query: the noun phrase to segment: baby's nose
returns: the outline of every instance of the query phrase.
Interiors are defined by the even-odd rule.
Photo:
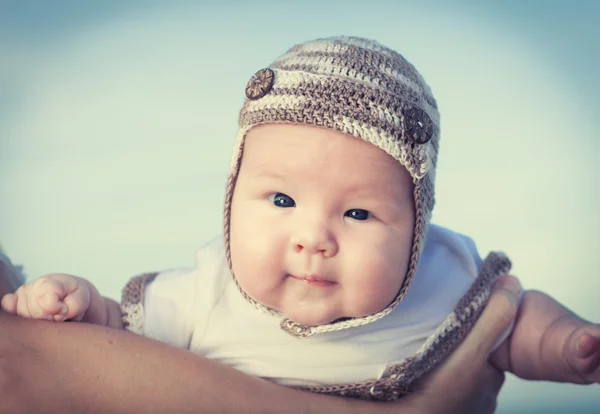
[[[311,226],[306,226],[298,230],[297,232],[292,240],[292,247],[296,253],[304,252],[310,254],[320,254],[324,257],[331,257],[338,253],[338,245],[334,233],[322,224]]]

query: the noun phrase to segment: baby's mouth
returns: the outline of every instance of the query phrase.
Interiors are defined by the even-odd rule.
[[[308,274],[297,276],[290,274],[289,276],[295,279],[303,282],[308,285],[316,287],[329,287],[337,285],[337,283],[326,279],[321,276],[317,274]]]

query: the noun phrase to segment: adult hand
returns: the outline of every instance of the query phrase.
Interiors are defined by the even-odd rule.
[[[466,413],[489,414],[495,411],[497,397],[504,381],[504,373],[500,372],[489,363],[489,356],[499,339],[517,315],[519,297],[521,286],[518,280],[514,276],[504,275],[497,282],[487,305],[473,329],[455,352],[437,369],[420,382],[415,393],[404,399],[414,407],[415,412],[428,413]]]

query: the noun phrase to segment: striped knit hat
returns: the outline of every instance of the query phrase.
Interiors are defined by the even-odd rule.
[[[347,319],[317,326],[305,326],[283,317],[281,328],[295,337],[306,337],[319,333],[339,330],[372,322],[390,313],[404,297],[412,281],[418,264],[426,230],[434,204],[434,180],[439,138],[439,115],[436,103],[428,86],[413,66],[398,53],[371,40],[352,37],[334,37],[316,40],[295,46],[278,58],[268,67],[257,72],[250,80],[246,88],[246,100],[241,110],[239,121],[240,127],[233,154],[226,192],[224,228],[226,256],[231,270],[229,232],[231,203],[241,162],[245,137],[250,129],[260,124],[281,123],[304,124],[330,128],[371,143],[383,150],[399,162],[409,171],[414,183],[415,226],[412,250],[407,274],[395,299],[384,310],[364,317]],[[279,315],[276,311],[256,302],[240,288],[245,298],[258,308],[266,312]]]

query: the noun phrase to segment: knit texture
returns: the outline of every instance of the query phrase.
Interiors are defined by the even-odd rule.
[[[134,333],[142,335],[144,331],[143,329],[145,317],[144,312],[144,295],[146,286],[152,282],[159,273],[155,272],[138,275],[132,278],[123,289],[122,294],[121,307],[122,319],[125,329]]]
[[[381,318],[393,310],[405,295],[415,274],[434,203],[434,186],[439,137],[439,115],[435,100],[429,88],[417,70],[400,54],[374,41],[352,37],[335,37],[316,40],[295,46],[274,61],[269,67],[258,72],[250,81],[246,89],[247,98],[240,113],[240,127],[233,154],[226,191],[224,228],[226,255],[231,269],[231,262],[229,241],[231,203],[241,162],[245,137],[250,129],[261,124],[278,123],[303,124],[329,128],[366,141],[382,149],[406,168],[413,179],[414,187],[415,222],[413,244],[407,273],[395,299],[382,311],[360,318],[352,318],[317,326],[305,326],[283,317],[281,328],[295,337],[307,337],[318,333],[339,330],[372,322]],[[254,300],[238,285],[244,297],[260,310],[274,314],[279,314]]]

